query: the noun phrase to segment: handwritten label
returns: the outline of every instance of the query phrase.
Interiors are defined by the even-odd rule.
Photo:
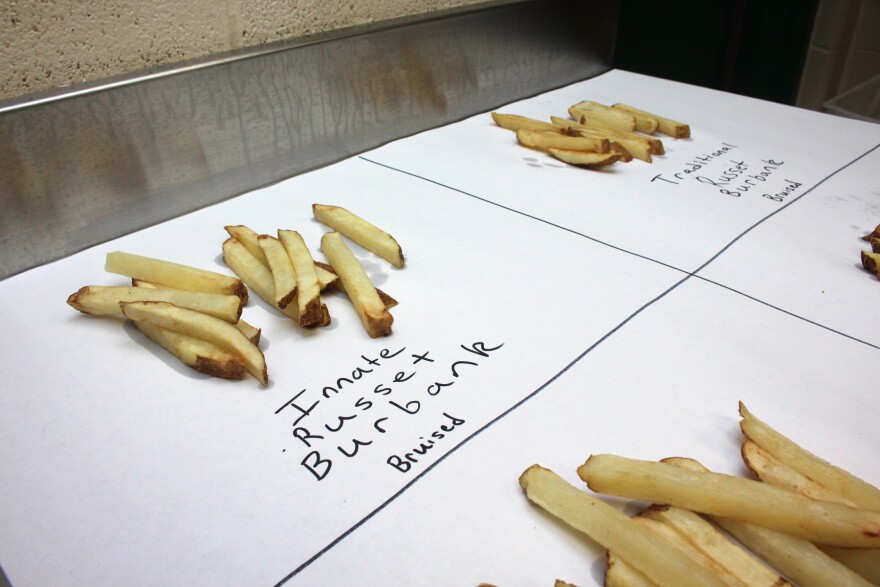
[[[274,412],[290,419],[291,434],[295,448],[304,454],[298,464],[317,481],[325,480],[339,463],[355,459],[379,438],[403,428],[400,424],[405,420],[423,411],[427,404],[439,401],[472,370],[477,369],[504,345],[475,342],[468,345],[461,344],[452,360],[444,360],[430,351],[408,353],[406,346],[396,350],[384,349],[375,357],[360,356],[351,369],[328,381],[320,390],[302,389]],[[432,428],[418,436],[402,442],[403,448],[384,459],[385,463],[405,474],[442,440],[466,423],[466,419],[443,409]]]
[[[762,198],[782,203],[786,197],[801,187],[801,183],[784,178],[781,184],[777,184],[778,172],[786,162],[771,158],[767,158],[756,161],[734,156],[733,152],[740,147],[726,143],[722,143],[714,150],[695,157],[677,172],[670,174],[656,174],[650,181],[676,185],[680,185],[689,179],[714,189],[721,195],[738,198],[750,193],[762,192]],[[767,193],[768,188],[773,191]]]

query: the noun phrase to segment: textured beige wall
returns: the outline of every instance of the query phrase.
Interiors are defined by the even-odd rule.
[[[486,0],[87,0],[0,0],[0,99],[24,95],[61,86],[85,82],[247,46],[251,46],[356,25],[468,5],[481,4]]]

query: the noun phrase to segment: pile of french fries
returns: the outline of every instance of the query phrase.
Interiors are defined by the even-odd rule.
[[[663,155],[665,151],[662,141],[652,135],[658,132],[674,138],[690,138],[689,125],[623,104],[605,105],[591,101],[582,101],[569,108],[570,119],[551,117],[551,123],[522,116],[493,112],[492,117],[497,125],[516,132],[518,142],[524,146],[547,152],[555,158],[570,164],[592,168],[604,167],[618,161],[628,162],[635,158],[650,163],[653,155]]]
[[[132,286],[86,286],[69,296],[67,303],[83,313],[102,316],[113,315],[130,319],[139,330],[187,365],[205,374],[228,379],[243,379],[247,372],[266,387],[268,379],[266,360],[259,346],[261,331],[241,319],[242,309],[247,302],[249,289],[303,328],[327,326],[330,322],[329,311],[321,299],[321,292],[333,287],[342,288],[353,304],[368,334],[373,337],[390,335],[393,318],[388,311],[397,301],[374,287],[363,268],[343,239],[342,235],[400,268],[405,264],[402,249],[391,235],[343,208],[314,203],[312,212],[317,220],[334,230],[322,236],[321,247],[330,263],[315,262],[300,233],[279,229],[276,236],[259,234],[245,226],[226,226],[229,237],[223,244],[223,259],[238,277],[233,277],[170,262],[121,252],[107,254],[105,271],[131,277]]]
[[[656,462],[640,461],[612,455],[592,455],[576,472],[592,491],[654,504],[631,518],[598,497],[573,486],[552,471],[534,464],[518,480],[529,500],[576,529],[582,531],[607,549],[606,587],[660,586],[779,586],[795,584],[808,587],[880,585],[880,489],[810,453],[757,418],[740,403],[741,427],[744,436],[742,458],[757,480],[711,472],[692,458],[670,458]]]
[[[872,252],[864,251],[861,252],[861,261],[864,268],[875,275],[880,279],[880,224],[873,231],[862,238],[871,244]]]

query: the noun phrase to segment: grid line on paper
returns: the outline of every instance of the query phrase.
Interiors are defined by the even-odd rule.
[[[795,203],[831,178],[879,148],[878,144],[828,175],[797,197],[756,222],[741,233],[692,273],[665,263],[599,240],[576,231],[433,180],[359,156],[364,161],[423,180],[504,209],[550,225],[619,251],[656,263],[685,274],[682,278],[657,296],[644,304],[582,352],[540,386],[476,430],[444,453],[391,496],[275,584],[275,587],[280,587],[316,561],[380,512],[452,454],[540,393],[637,316],[693,277],[726,289],[789,315],[877,349],[875,345],[837,331],[705,278],[697,274],[743,237],[768,219]]]

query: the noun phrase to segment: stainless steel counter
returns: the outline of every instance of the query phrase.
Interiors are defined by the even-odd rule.
[[[617,2],[589,3],[561,0],[517,2],[432,15],[427,21],[410,19],[258,48],[14,102],[0,102],[0,207],[1,279],[117,237],[397,139],[518,99],[602,73],[610,68],[618,11]]]

